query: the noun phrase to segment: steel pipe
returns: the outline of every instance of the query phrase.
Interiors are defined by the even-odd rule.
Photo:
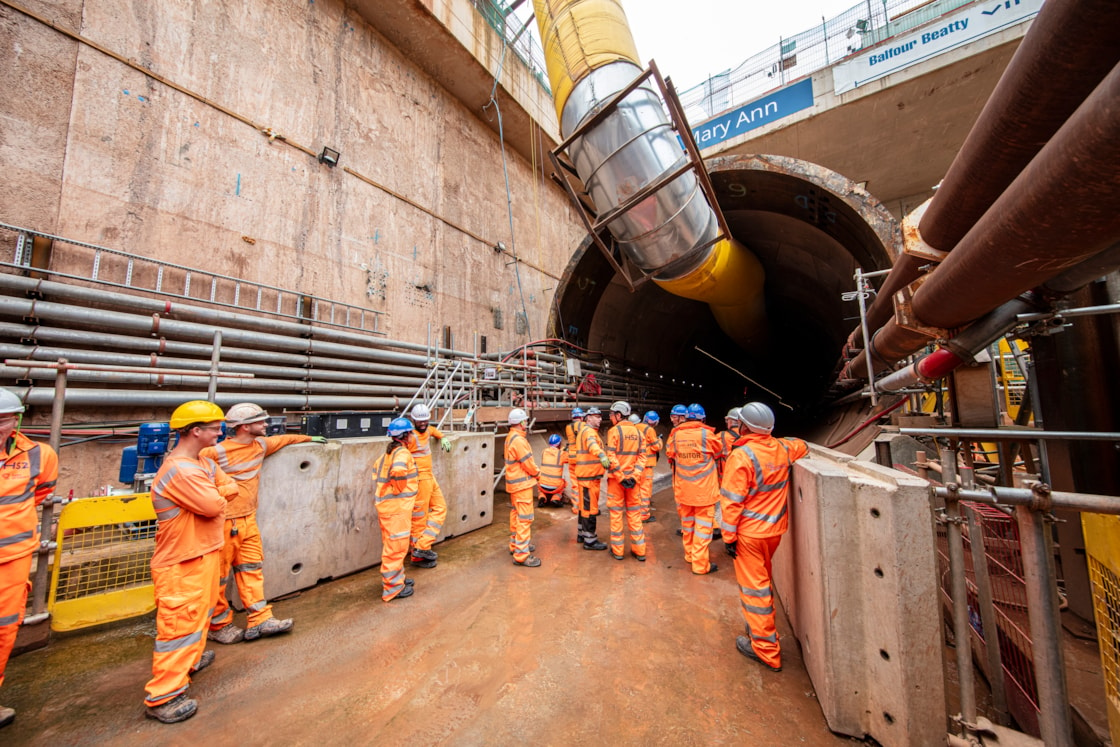
[[[1120,514],[1120,496],[1113,496],[1049,490],[1047,486],[1039,485],[1034,489],[993,486],[983,489],[959,489],[955,491],[960,500],[982,503],[988,505],[1039,506],[1043,505],[1057,509],[1065,509],[1115,515]],[[932,495],[945,499],[950,491],[948,487],[931,487]]]

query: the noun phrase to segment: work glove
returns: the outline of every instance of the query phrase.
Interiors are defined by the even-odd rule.
[[[601,465],[606,469],[610,469],[610,460],[605,454],[601,454],[599,458]]]
[[[316,443],[327,443],[327,438],[320,436],[311,436],[311,442]]]
[[[452,446],[451,439],[447,437],[443,437],[440,442],[441,448],[446,452],[451,452]]]
[[[737,557],[737,546],[735,542],[725,542],[725,548],[726,552],[730,557],[735,558]]]
[[[631,477],[628,477],[621,480],[620,483],[622,486],[628,489],[635,487],[637,483],[635,479]]]

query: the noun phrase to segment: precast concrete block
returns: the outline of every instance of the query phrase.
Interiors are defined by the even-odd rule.
[[[282,449],[266,459],[260,477],[258,518],[264,550],[265,595],[271,599],[379,564],[382,546],[373,496],[372,466],[384,452],[389,439],[380,438],[332,440],[326,444],[299,444]],[[437,448],[433,453],[433,471],[448,504],[448,513],[439,540],[489,525],[492,520],[491,486],[493,463],[492,437],[488,434],[450,434],[453,450],[448,454]]]
[[[789,510],[791,527],[774,558],[774,584],[802,650],[804,661],[830,729],[857,737],[869,735],[885,746],[944,744],[945,710],[935,548],[926,482],[903,473],[813,445],[810,458],[795,463]]]

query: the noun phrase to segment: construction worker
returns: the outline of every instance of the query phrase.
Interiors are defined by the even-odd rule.
[[[646,562],[646,545],[641,514],[641,501],[639,483],[648,453],[642,434],[635,424],[626,419],[630,414],[630,405],[624,401],[615,401],[610,408],[611,426],[608,431],[606,453],[612,466],[607,479],[607,503],[610,519],[610,551],[614,559],[622,561],[625,550],[625,528],[629,528],[631,553],[638,561]]]
[[[664,445],[656,430],[656,426],[659,422],[659,415],[654,411],[647,411],[639,427],[646,447],[647,455],[639,484],[642,509],[640,513],[643,522],[651,522],[656,521],[656,516],[652,514],[652,488],[654,476],[654,468]]]
[[[407,598],[414,593],[413,581],[404,576],[404,559],[409,550],[409,545],[414,503],[419,491],[419,474],[412,452],[415,433],[412,422],[406,418],[396,418],[390,422],[387,430],[390,440],[385,452],[374,464],[375,500],[382,541],[381,573],[382,581],[382,600],[388,602],[398,598]]]
[[[775,622],[772,588],[772,557],[788,527],[787,503],[793,462],[807,455],[809,449],[803,440],[774,438],[771,434],[775,421],[773,410],[761,403],[752,401],[740,409],[741,434],[728,458],[721,487],[723,519],[722,528],[726,551],[733,558],[742,609],[749,637],[737,636],[736,647],[740,653],[776,672],[781,671],[780,647]]]
[[[718,434],[720,440],[722,452],[717,464],[719,478],[722,482],[723,473],[726,460],[730,454],[735,440],[739,437],[739,407],[732,407],[725,417],[726,429]],[[720,504],[718,501],[715,505],[715,527],[713,533],[713,541],[721,540],[721,521],[722,513]]]
[[[239,403],[229,409],[225,420],[228,438],[212,447],[203,448],[199,456],[215,461],[222,470],[237,482],[240,493],[229,501],[225,509],[224,544],[222,552],[217,602],[209,626],[208,639],[224,644],[255,640],[289,631],[293,625],[292,619],[276,619],[264,595],[263,561],[263,546],[256,518],[260,473],[264,458],[288,445],[315,441],[323,443],[327,440],[321,436],[285,435],[266,436],[269,414],[254,403]],[[233,621],[234,615],[227,598],[227,588],[232,571],[240,600],[247,614],[247,629],[239,628]]]
[[[429,425],[431,414],[429,408],[423,404],[417,404],[411,409],[410,416],[415,428],[415,435],[410,446],[419,474],[419,490],[413,510],[410,543],[411,550],[410,557],[412,564],[421,568],[431,568],[437,565],[438,554],[431,549],[441,530],[447,514],[447,505],[440,487],[433,474],[432,463],[431,438],[438,439],[442,449],[449,453],[452,447],[451,440],[437,428]]]
[[[611,467],[610,460],[601,445],[598,434],[598,429],[601,423],[601,411],[596,407],[590,407],[586,412],[583,425],[578,431],[576,456],[574,463],[575,478],[577,483],[579,518],[577,541],[581,542],[585,550],[599,551],[607,549],[607,545],[597,538],[597,517],[601,479],[607,469]]]
[[[569,478],[576,484],[573,468],[578,450],[578,433],[585,425],[584,421],[585,413],[583,409],[577,406],[571,410],[571,422],[565,426],[565,438],[567,450]],[[576,497],[572,502],[572,513],[579,515],[578,486],[575,490]]]
[[[524,409],[514,408],[508,413],[509,432],[505,440],[504,449],[506,489],[511,499],[510,524],[511,539],[510,546],[515,566],[536,567],[541,566],[541,560],[531,554],[531,526],[534,518],[533,501],[533,491],[540,473],[533,459],[533,452],[526,436],[526,422],[529,416]]]
[[[673,490],[682,526],[681,533],[686,559],[695,575],[703,575],[717,571],[719,566],[710,562],[709,550],[714,522],[715,505],[719,500],[719,486],[716,463],[722,452],[722,447],[712,428],[703,423],[704,410],[698,403],[688,406],[687,420],[672,431],[665,447],[666,457],[674,464],[673,477]]]
[[[543,450],[540,468],[538,507],[550,506],[558,507],[563,505],[565,489],[567,485],[563,475],[564,466],[568,463],[568,454],[566,450],[561,448],[562,438],[557,434],[551,434],[548,440],[548,446]]]
[[[227,501],[239,495],[238,485],[211,460],[200,456],[203,449],[215,445],[222,432],[223,411],[211,402],[197,400],[182,404],[171,414],[170,427],[179,433],[178,443],[165,458],[152,483],[151,496],[158,523],[154,552],[150,562],[155,595],[157,631],[153,656],[153,677],[146,685],[146,715],[164,723],[175,723],[192,717],[197,710],[197,701],[186,696],[193,675],[208,667],[214,660],[214,651],[205,651],[206,633],[218,593],[222,548],[225,540],[224,517]]]
[[[671,427],[674,428],[685,422],[688,412],[686,406],[682,404],[675,404],[670,411],[670,417]]]
[[[25,407],[17,396],[7,389],[0,389],[0,439],[4,452],[0,470],[0,686],[4,680],[4,672],[24,616],[27,598],[31,588],[30,577],[33,553],[40,545],[39,528],[40,522],[35,509],[54,492],[58,476],[58,460],[56,452],[48,445],[33,442],[19,431]],[[14,721],[16,713],[12,708],[0,707],[0,728]],[[44,555],[39,562],[47,562]]]

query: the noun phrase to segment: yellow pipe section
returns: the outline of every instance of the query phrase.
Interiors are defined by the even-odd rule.
[[[558,118],[562,123],[565,105],[577,85],[594,70],[610,63],[624,61],[643,69],[620,0],[533,0]],[[674,295],[708,303],[718,324],[725,333],[745,349],[756,348],[764,341],[766,329],[765,299],[763,293],[764,271],[756,256],[734,240],[723,239],[713,246],[700,266],[686,275],[671,279],[655,279],[659,286]]]

